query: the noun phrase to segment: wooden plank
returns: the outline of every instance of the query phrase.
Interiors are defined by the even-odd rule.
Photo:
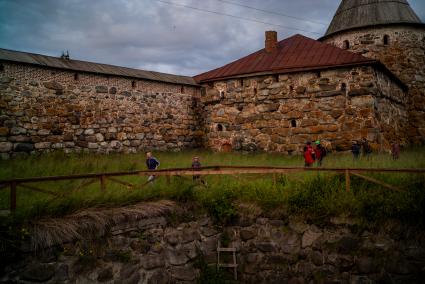
[[[403,190],[397,187],[386,183],[379,180],[375,179],[371,177],[370,177],[355,173],[352,173],[353,175],[366,180],[373,183],[377,184],[389,189],[397,191],[403,191]]]
[[[105,192],[106,190],[106,179],[105,175],[102,175],[100,178],[100,186],[101,192]]]
[[[57,193],[49,190],[39,188],[31,185],[24,184],[20,183],[22,184],[18,184],[18,186],[38,192],[51,195],[58,197],[61,196]]]
[[[107,179],[113,182],[133,188],[134,186],[134,184],[128,182],[122,181],[118,179],[111,177],[107,177]]]

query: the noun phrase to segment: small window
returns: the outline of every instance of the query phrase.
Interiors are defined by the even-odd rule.
[[[297,125],[296,120],[292,119],[294,120],[291,120],[291,127],[296,127]]]
[[[321,73],[322,72],[318,71],[317,70],[316,75],[317,78],[321,78]]]
[[[385,45],[389,45],[389,35],[384,35],[383,40],[383,44]]]
[[[244,81],[245,80],[241,79],[239,81],[239,86],[242,87],[244,86]]]
[[[275,82],[279,82],[279,75],[274,75],[274,80]]]
[[[217,131],[221,131],[219,132],[223,131],[223,127],[222,124],[217,124]]]
[[[185,89],[184,86],[181,86],[181,91],[180,89],[181,94],[184,94],[185,93]]]
[[[136,88],[136,81],[133,80],[131,83],[132,88]]]
[[[349,49],[350,48],[350,44],[348,40],[345,40],[343,43],[343,49]]]
[[[220,99],[223,99],[225,95],[224,92],[225,91],[220,91],[219,96],[220,94]]]
[[[254,88],[254,94],[257,94],[257,88]]]
[[[289,87],[291,92],[292,90],[293,92],[294,88],[291,84]]]
[[[74,75],[74,80],[77,81],[79,80],[79,75],[80,74],[76,73]]]
[[[341,91],[346,92],[347,87],[345,83],[342,83],[341,86]]]
[[[5,69],[3,64],[0,64],[0,72],[3,72]]]

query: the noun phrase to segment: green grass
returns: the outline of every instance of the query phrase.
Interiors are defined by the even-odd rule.
[[[271,175],[208,176],[204,178],[207,183],[206,187],[193,182],[190,177],[173,177],[169,185],[164,178],[159,178],[154,184],[142,187],[147,177],[132,176],[119,178],[137,185],[135,189],[129,189],[122,185],[108,182],[106,194],[100,192],[98,182],[83,188],[71,194],[67,197],[53,200],[51,196],[18,187],[17,208],[14,218],[19,222],[42,216],[57,216],[66,214],[82,208],[97,206],[120,206],[147,200],[170,199],[185,203],[189,202],[197,204],[201,210],[206,210],[220,222],[230,222],[237,217],[237,203],[255,203],[267,214],[302,214],[314,218],[343,215],[359,217],[368,222],[378,222],[390,218],[418,224],[425,224],[425,198],[424,187],[425,183],[423,175],[401,174],[372,174],[373,177],[403,188],[405,192],[395,192],[355,177],[351,179],[352,189],[349,193],[345,191],[345,181],[343,176],[332,173],[309,173],[278,175],[276,184]],[[66,155],[61,152],[46,155],[0,162],[0,179],[23,177],[63,175],[86,173],[141,170],[145,169],[143,154],[113,154],[107,155],[81,154]],[[193,150],[180,152],[154,153],[161,162],[161,168],[190,167],[192,156],[199,156],[203,166],[216,165],[294,166],[303,166],[302,156],[284,156],[279,154],[263,153],[248,154],[236,153],[216,153],[203,150]],[[368,159],[362,159],[354,162],[350,154],[330,154],[325,158],[324,167],[362,167],[425,168],[425,151],[420,149],[411,149],[402,153],[400,160],[393,161],[388,154],[374,154]],[[38,187],[61,193],[66,192],[82,183],[82,180],[33,183]],[[9,191],[3,188],[0,192],[0,209],[7,209],[9,204]]]

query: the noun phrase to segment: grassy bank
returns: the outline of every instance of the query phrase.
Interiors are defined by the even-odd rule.
[[[349,193],[344,190],[344,176],[331,173],[300,173],[298,174],[279,175],[275,184],[271,175],[215,176],[205,177],[206,186],[194,182],[189,178],[174,177],[169,185],[160,177],[154,184],[142,187],[147,178],[142,177],[128,177],[122,179],[137,185],[135,189],[129,189],[122,185],[108,182],[106,194],[102,194],[97,183],[77,191],[65,198],[53,200],[50,196],[21,188],[18,189],[16,219],[20,221],[36,217],[49,215],[58,216],[83,208],[98,206],[121,206],[145,200],[170,199],[182,202],[193,202],[223,222],[230,220],[237,215],[237,203],[254,203],[266,214],[280,215],[295,214],[305,214],[312,218],[319,218],[339,215],[358,217],[368,222],[379,222],[388,218],[392,218],[417,224],[425,224],[425,183],[423,175],[393,174],[374,174],[373,177],[403,188],[403,192],[392,191],[354,177],[352,179],[352,189]],[[48,155],[0,162],[0,179],[23,177],[138,170],[144,169],[144,158],[143,154],[79,155],[66,155],[58,153]],[[217,153],[196,150],[173,153],[154,153],[161,162],[161,168],[190,167],[192,156],[201,156],[202,166],[217,165],[303,166],[303,159],[299,156],[286,156],[262,153],[253,154],[231,153]],[[325,158],[324,167],[364,167],[425,168],[425,151],[418,149],[411,149],[402,153],[401,158],[394,162],[388,154],[374,154],[368,159],[353,160],[350,154],[330,154]],[[58,182],[36,183],[39,187],[62,193],[76,187],[84,181],[62,181]],[[7,209],[9,202],[9,190],[1,190],[0,195],[0,208]]]

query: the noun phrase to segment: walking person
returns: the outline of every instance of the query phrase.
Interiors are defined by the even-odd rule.
[[[400,151],[400,145],[396,142],[395,141],[392,145],[391,153],[392,155],[393,160],[395,160],[399,159]]]
[[[362,143],[361,147],[362,145],[363,156],[368,158],[369,160],[370,155],[372,152],[371,148],[366,138],[364,138],[362,139]]]
[[[321,144],[320,140],[318,140],[315,142],[316,146],[314,151],[316,156],[317,164],[320,167],[322,164],[323,158],[327,155],[326,150]]]
[[[358,160],[360,156],[360,151],[361,149],[359,143],[357,141],[353,141],[352,144],[351,150],[353,155],[353,161],[356,160]]]
[[[311,145],[311,143],[309,140],[304,147],[304,155],[305,167],[311,167],[314,162],[314,151]]]
[[[155,157],[154,158],[151,152],[147,152],[146,155],[146,165],[148,169],[148,170],[153,171],[157,169],[159,167],[160,163]],[[155,180],[155,176],[154,175],[150,175],[148,178],[148,182],[152,182]]]

